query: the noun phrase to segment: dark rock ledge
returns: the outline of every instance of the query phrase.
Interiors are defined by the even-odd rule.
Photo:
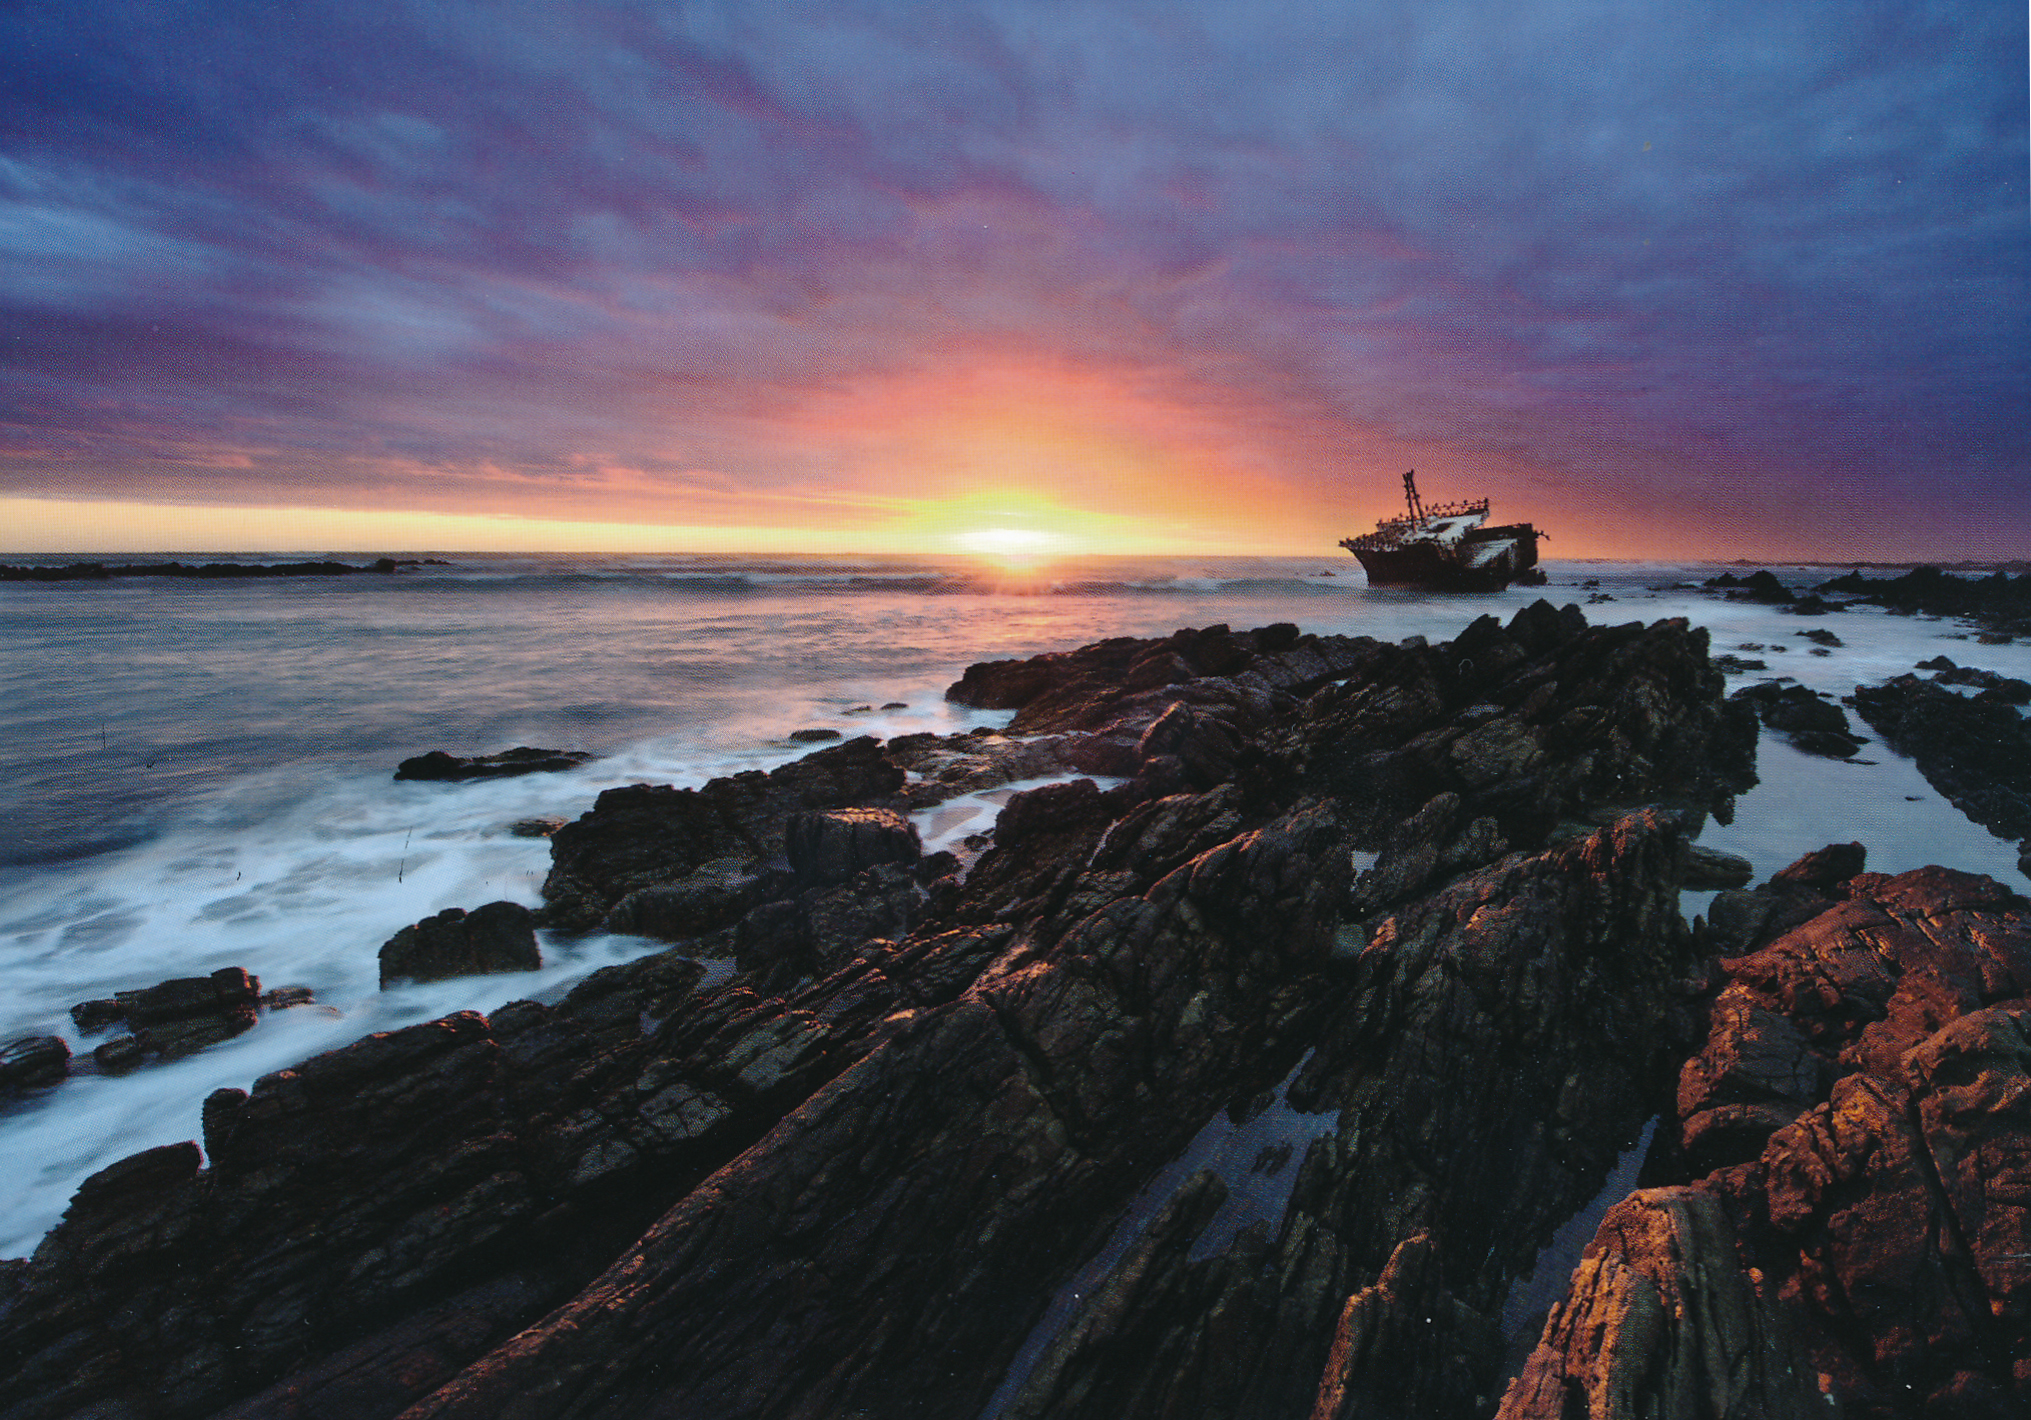
[[[1756,727],[1684,623],[1598,627],[1543,603],[1435,646],[1215,628],[970,671],[954,695],[1000,697],[1018,734],[842,742],[780,769],[689,789],[618,788],[554,836],[543,926],[653,931],[680,946],[597,974],[555,1005],[520,1003],[371,1038],[207,1100],[203,1142],[149,1151],[93,1176],[32,1259],[0,1265],[0,1417],[259,1417],[975,1417],[1013,1374],[1000,1414],[1061,1417],[1487,1416],[1502,1396],[1503,1296],[1712,1047],[1719,983],[1774,932],[1902,890],[1834,861],[1754,893],[1723,893],[1697,933],[1678,914],[1691,832],[1749,782]],[[1992,1003],[2018,992],[2008,895],[1970,879],[1942,899],[1880,909],[1910,937],[1975,942],[1898,1018],[1929,1032],[1934,999]],[[1846,994],[1887,1007],[1874,917],[1856,953],[1742,978],[1801,1023],[1812,1062],[1842,1061]],[[1062,1287],[1096,1259],[1132,1201],[1202,1130],[1224,1119],[1269,1131],[1255,1166],[1187,1178],[1048,1335],[1035,1330]],[[904,813],[976,787],[1070,767],[1122,782],[1071,781],[1014,796],[971,861],[922,855]],[[1868,1171],[1779,1211],[1800,1262],[1755,1264],[1805,1301],[1840,1295],[1816,1262],[1869,1182]],[[2010,1384],[2014,1291],[2000,1313],[1928,1362],[1959,1395]],[[1797,1356],[1867,1355],[1880,1303],[1793,1318],[1783,1286],[1765,1308]],[[1616,1234],[1664,1240],[1628,1266],[1650,1278],[1728,1233],[1734,1194]],[[1793,1100],[1810,1121],[1828,1064],[1718,1085],[1704,1108]],[[1671,1134],[1658,1181],[1705,1188],[1715,1151],[1748,1148],[1754,1128]],[[1543,1349],[1513,1392],[1588,1409],[1583,1356]],[[2007,1115],[2022,1065],[1952,1097],[1959,1121]],[[1978,1123],[1981,1178],[2009,1179],[2012,1134]],[[735,949],[746,969],[710,990],[688,952]],[[1546,1333],[1603,1339],[1657,1335],[1656,1307],[1616,1333],[1561,1323]],[[1962,1230],[2022,1250],[1998,1200]],[[1734,1275],[1706,1260],[1686,1287],[1741,1301]],[[1840,1371],[1842,1395],[1894,1395],[1873,1371]],[[1674,1372],[1617,1360],[1619,1396]],[[1275,1132],[1300,1115],[1308,1143],[1280,1153]],[[1765,1386],[1781,1402],[1797,1396],[1795,1366]],[[1940,1286],[1988,1274],[1953,1262]]]

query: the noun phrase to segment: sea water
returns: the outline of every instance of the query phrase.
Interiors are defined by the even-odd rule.
[[[1369,589],[1352,563],[1318,559],[1111,559],[1006,567],[967,560],[700,556],[444,556],[391,574],[305,579],[0,584],[0,809],[0,1041],[57,1033],[79,1054],[69,1081],[0,1107],[0,1257],[31,1251],[83,1177],[139,1149],[198,1136],[202,1098],[372,1032],[521,998],[552,998],[597,967],[662,948],[639,938],[542,936],[543,970],[379,991],[377,950],[399,928],[440,910],[506,899],[536,906],[549,848],[510,830],[519,819],[582,814],[604,788],[639,782],[686,785],[808,753],[790,734],[811,727],[882,736],[1006,723],[1008,715],[950,706],[943,691],[971,663],[1222,622],[1238,629],[1287,620],[1310,632],[1446,639],[1484,612],[1506,619],[1535,598],[1578,603],[1597,624],[1683,616],[1712,629],[1715,650],[1766,660],[1770,670],[1729,677],[1730,688],[1779,674],[1840,695],[1937,655],[2031,679],[2031,646],[1976,646],[1959,623],[1859,609],[1811,621],[1697,590],[1717,566],[1549,563],[1552,586],[1470,597]],[[1811,758],[1764,734],[1760,785],[1701,841],[1751,858],[1760,878],[1824,843],[1862,839],[1874,868],[1896,871],[1934,861],[1992,874],[2022,891],[2015,849],[1967,822],[1902,759],[1872,741],[1852,763]],[[245,967],[267,986],[310,986],[318,1006],[267,1014],[252,1032],[182,1060],[99,1077],[67,1011],[76,1002],[230,966]],[[521,745],[592,751],[599,759],[576,772],[464,784],[394,782],[398,762],[431,749],[477,755]],[[994,809],[991,801],[925,819],[926,833],[978,830]],[[1818,657],[1801,631],[1832,628],[1845,646]],[[1777,568],[1794,587],[1826,579],[1831,569]]]

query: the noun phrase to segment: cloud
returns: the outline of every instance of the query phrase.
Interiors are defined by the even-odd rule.
[[[219,495],[304,494],[345,470],[431,468],[507,496],[583,504],[574,459],[638,469],[649,482],[699,468],[756,493],[871,475],[809,430],[826,397],[913,386],[956,362],[1085,372],[1132,428],[1140,392],[1164,391],[1170,440],[1199,439],[1198,475],[1331,507],[1348,465],[1388,468],[1420,448],[1539,496],[1602,480],[1630,512],[1678,499],[1725,537],[1703,489],[1740,489],[1749,515],[1778,520],[1807,488],[1869,502],[1887,537],[1914,499],[1972,479],[2031,495],[2024,312],[2029,290],[2021,20],[1998,10],[1913,5],[1636,7],[1591,0],[1522,0],[1494,24],[1484,6],[1065,2],[853,5],[157,6],[53,1],[0,17],[17,99],[0,118],[0,311],[21,336],[0,346],[0,425],[13,448],[68,451],[0,463],[14,491],[129,495],[152,483],[150,448],[220,460]]]

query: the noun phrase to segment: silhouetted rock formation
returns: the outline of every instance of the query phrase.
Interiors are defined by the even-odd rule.
[[[1952,576],[1933,566],[1916,568],[1896,578],[1869,579],[1855,571],[1822,584],[1815,590],[1836,592],[1902,612],[1963,617],[2018,634],[2031,634],[2031,572],[2013,578],[2000,570],[1984,578],[1966,579]]]
[[[434,751],[402,761],[394,774],[396,780],[463,781],[472,779],[510,777],[534,773],[559,772],[579,767],[598,758],[589,752],[542,749],[523,746],[489,755],[469,757],[455,756],[443,751]]]
[[[1743,578],[1724,572],[1702,584],[1704,587],[1723,590],[1729,600],[1752,601],[1773,604],[1788,604],[1795,601],[1795,594],[1768,570],[1759,570]]]
[[[227,579],[340,576],[364,572],[391,574],[400,566],[420,565],[383,557],[367,567],[328,561],[263,564],[212,563],[202,564],[165,563],[108,565],[94,562],[47,566],[0,566],[0,581],[70,582],[106,580],[116,578],[153,577],[208,580]]]

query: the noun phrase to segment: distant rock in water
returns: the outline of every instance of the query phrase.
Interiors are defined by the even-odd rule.
[[[421,564],[383,557],[365,566],[326,561],[262,564],[217,563],[197,564],[172,563],[109,565],[95,562],[48,566],[0,566],[0,581],[70,582],[149,577],[210,580],[231,579],[341,576],[359,573],[391,574],[399,567]]]
[[[828,728],[809,728],[792,731],[788,737],[792,742],[813,743],[837,741],[843,738],[842,732]]]
[[[442,751],[434,751],[402,761],[393,777],[398,780],[458,781],[570,770],[596,760],[597,756],[588,752],[518,747],[490,755],[471,757],[455,756]]]
[[[1794,601],[1796,595],[1772,573],[1764,568],[1741,578],[1725,571],[1701,585],[1707,588],[1724,590],[1728,599],[1777,604],[1786,604]]]
[[[468,912],[454,907],[399,931],[379,951],[380,981],[383,990],[398,980],[432,981],[461,976],[537,970],[542,964],[530,910],[518,904],[499,900]]]
[[[263,994],[259,979],[239,967],[218,969],[205,977],[171,979],[145,989],[117,992],[114,997],[81,1002],[70,1008],[73,1024],[82,1033],[93,1033],[123,1023],[130,1031],[98,1045],[91,1053],[100,1070],[116,1075],[150,1062],[175,1059],[243,1033],[256,1025],[259,1009],[274,1010],[312,1004],[312,993],[305,987],[285,987]]]
[[[1764,725],[1786,734],[1793,745],[1806,752],[1832,758],[1851,758],[1866,742],[1853,734],[1843,708],[1801,685],[1766,681],[1736,691],[1730,699],[1750,706]]]
[[[2031,572],[2012,577],[2000,570],[1981,578],[1958,578],[1932,566],[1921,566],[1895,578],[1871,579],[1856,571],[1822,584],[1815,590],[1838,592],[1900,612],[1969,618],[2002,632],[2031,635]]]

